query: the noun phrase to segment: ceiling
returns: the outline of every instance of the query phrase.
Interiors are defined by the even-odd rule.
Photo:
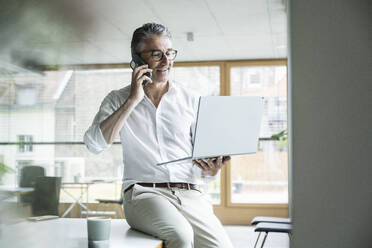
[[[284,0],[138,0],[134,1],[114,0],[70,0],[58,1],[36,0],[14,0],[0,5],[5,7],[0,10],[0,61],[27,67],[33,64],[53,65],[58,64],[91,64],[128,63],[130,59],[130,42],[133,30],[147,22],[157,22],[168,26],[173,36],[173,47],[179,51],[177,61],[233,60],[248,59],[287,58],[287,23],[285,4]],[[193,41],[187,41],[187,32],[193,32]]]

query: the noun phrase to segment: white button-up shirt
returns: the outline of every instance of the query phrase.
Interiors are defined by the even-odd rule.
[[[123,149],[124,174],[123,183],[123,190],[131,185],[138,182],[176,182],[197,183],[198,178],[202,178],[205,183],[212,180],[216,177],[203,177],[200,168],[194,166],[190,160],[158,166],[157,163],[168,161],[191,156],[193,144],[193,135],[199,97],[186,91],[184,88],[174,83],[169,82],[169,87],[168,92],[164,94],[157,108],[146,95],[142,101],[136,106],[126,121],[119,134]],[[90,151],[94,153],[99,153],[109,147],[104,138],[100,128],[100,123],[116,111],[126,100],[129,96],[130,92],[130,85],[119,90],[111,91],[104,99],[91,125],[84,135],[84,141]]]

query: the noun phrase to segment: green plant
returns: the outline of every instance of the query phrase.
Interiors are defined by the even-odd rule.
[[[288,145],[288,134],[286,130],[284,130],[276,134],[273,134],[271,137],[272,140],[275,140],[280,141],[280,146],[283,147]]]
[[[13,173],[14,171],[13,169],[5,165],[4,163],[0,162],[0,183],[2,180],[3,176],[7,173]]]

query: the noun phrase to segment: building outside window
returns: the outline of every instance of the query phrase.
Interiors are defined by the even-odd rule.
[[[17,140],[20,144],[18,146],[18,152],[20,153],[33,152],[33,146],[32,144],[33,140],[33,136],[31,135],[19,135],[17,136]]]

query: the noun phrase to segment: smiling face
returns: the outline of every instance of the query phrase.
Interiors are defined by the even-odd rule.
[[[153,35],[145,40],[143,44],[143,49],[141,55],[143,59],[149,66],[149,68],[153,69],[152,74],[152,81],[155,83],[163,83],[167,82],[169,78],[169,74],[170,70],[173,65],[173,61],[171,61],[165,56],[166,52],[172,49],[172,44],[169,38],[165,35]],[[153,55],[152,51],[158,50],[164,53],[160,61],[156,61],[156,59]]]

